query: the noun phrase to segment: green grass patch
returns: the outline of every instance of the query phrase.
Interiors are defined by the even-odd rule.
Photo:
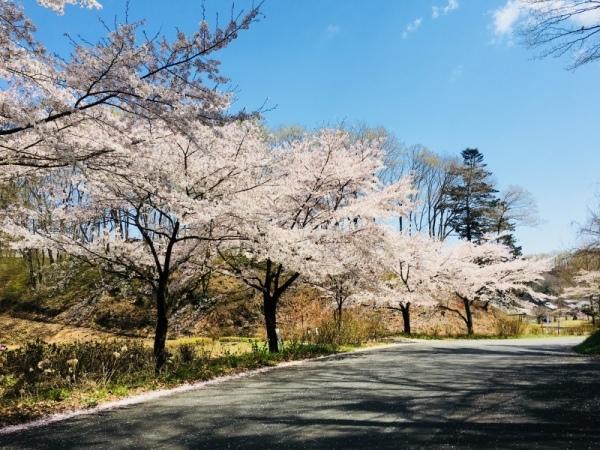
[[[42,398],[56,402],[60,402],[67,399],[70,395],[70,391],[65,388],[51,388],[42,393]]]
[[[581,354],[590,355],[600,355],[600,331],[597,331],[586,339],[585,341],[573,348],[575,351]]]

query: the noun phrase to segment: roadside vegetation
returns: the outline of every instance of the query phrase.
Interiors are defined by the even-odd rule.
[[[596,331],[595,333],[590,336],[582,343],[575,347],[575,351],[582,354],[587,355],[600,355],[600,331]]]
[[[302,360],[384,343],[389,333],[377,320],[364,316],[360,318],[350,309],[345,320],[340,326],[331,315],[323,316],[318,327],[311,328],[311,332],[289,329],[287,340],[280,342],[280,352],[269,352],[264,335],[257,334],[253,337],[233,336],[183,336],[168,340],[166,346],[168,356],[165,365],[156,373],[151,337],[121,336],[97,329],[63,325],[0,316],[0,324],[20,323],[8,333],[2,335],[6,344],[0,345],[0,426],[28,421],[53,413],[95,406],[102,403],[152,390],[168,388],[275,365],[285,361]],[[31,338],[30,329],[47,340]]]
[[[560,326],[549,324],[550,325],[539,324],[531,321],[508,317],[500,313],[495,316],[492,326],[487,333],[475,333],[471,335],[463,333],[440,333],[435,329],[431,332],[418,332],[402,336],[418,339],[499,339],[530,338],[534,337],[541,338],[567,336],[583,336],[588,335],[593,332],[595,328],[590,321],[582,320],[565,320],[560,322]]]
[[[54,344],[35,341],[13,350],[5,350],[0,353],[0,426],[31,420],[53,413],[80,408],[94,407],[100,403],[152,390],[173,387],[186,383],[193,383],[264,367],[273,366],[286,361],[301,360],[351,350],[361,345],[355,343],[346,345],[303,342],[282,342],[280,352],[269,352],[264,341],[230,337],[217,340],[203,339],[185,339],[178,343],[170,343],[166,363],[159,373],[155,373],[152,348],[139,340],[119,340]]]

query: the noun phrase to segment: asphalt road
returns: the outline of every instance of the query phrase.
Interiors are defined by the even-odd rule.
[[[0,448],[65,449],[94,448],[105,449],[138,448],[183,449],[285,449],[472,448],[600,448],[600,360],[577,356],[570,349],[580,338],[486,341],[436,341],[412,343],[309,362],[303,365],[278,369],[243,379],[228,381],[191,392],[177,394],[140,404],[64,421],[0,437]]]

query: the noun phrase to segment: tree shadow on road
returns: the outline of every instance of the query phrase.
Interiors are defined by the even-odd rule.
[[[478,348],[466,345],[451,347],[396,347],[351,358],[323,361],[276,371],[253,378],[226,383],[203,390],[96,415],[93,420],[83,417],[1,438],[0,443],[12,448],[140,448],[265,449],[273,448],[306,449],[425,448],[598,448],[600,444],[600,361],[574,355],[559,348],[529,346],[519,347],[520,351],[500,345]]]

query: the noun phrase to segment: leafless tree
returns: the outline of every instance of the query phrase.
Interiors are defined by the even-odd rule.
[[[507,189],[500,193],[499,197],[492,212],[492,218],[494,222],[495,232],[500,233],[504,231],[513,229],[518,226],[535,226],[538,222],[538,211],[535,199],[530,192],[519,186],[509,186]]]
[[[569,53],[573,59],[567,68],[574,69],[600,58],[600,0],[568,0],[564,1],[550,0],[522,0],[523,6],[527,13],[527,18],[522,21],[521,34],[528,46],[539,51],[539,57],[545,57],[550,56],[559,57]]]
[[[386,182],[391,182],[406,174],[410,173],[413,178],[413,184],[417,192],[414,199],[414,208],[409,212],[408,216],[399,218],[399,229],[411,232],[426,232],[431,236],[442,240],[448,237],[452,230],[449,224],[453,213],[447,206],[446,195],[456,176],[456,171],[452,170],[456,163],[456,159],[441,156],[420,145],[406,146],[397,142],[394,138],[390,138],[386,148],[388,153],[385,172],[383,178]]]
[[[600,195],[598,199],[598,204],[596,208],[590,210],[589,215],[587,223],[582,227],[580,231],[582,235],[587,239],[586,243],[586,247],[590,250],[595,250],[600,251]]]

